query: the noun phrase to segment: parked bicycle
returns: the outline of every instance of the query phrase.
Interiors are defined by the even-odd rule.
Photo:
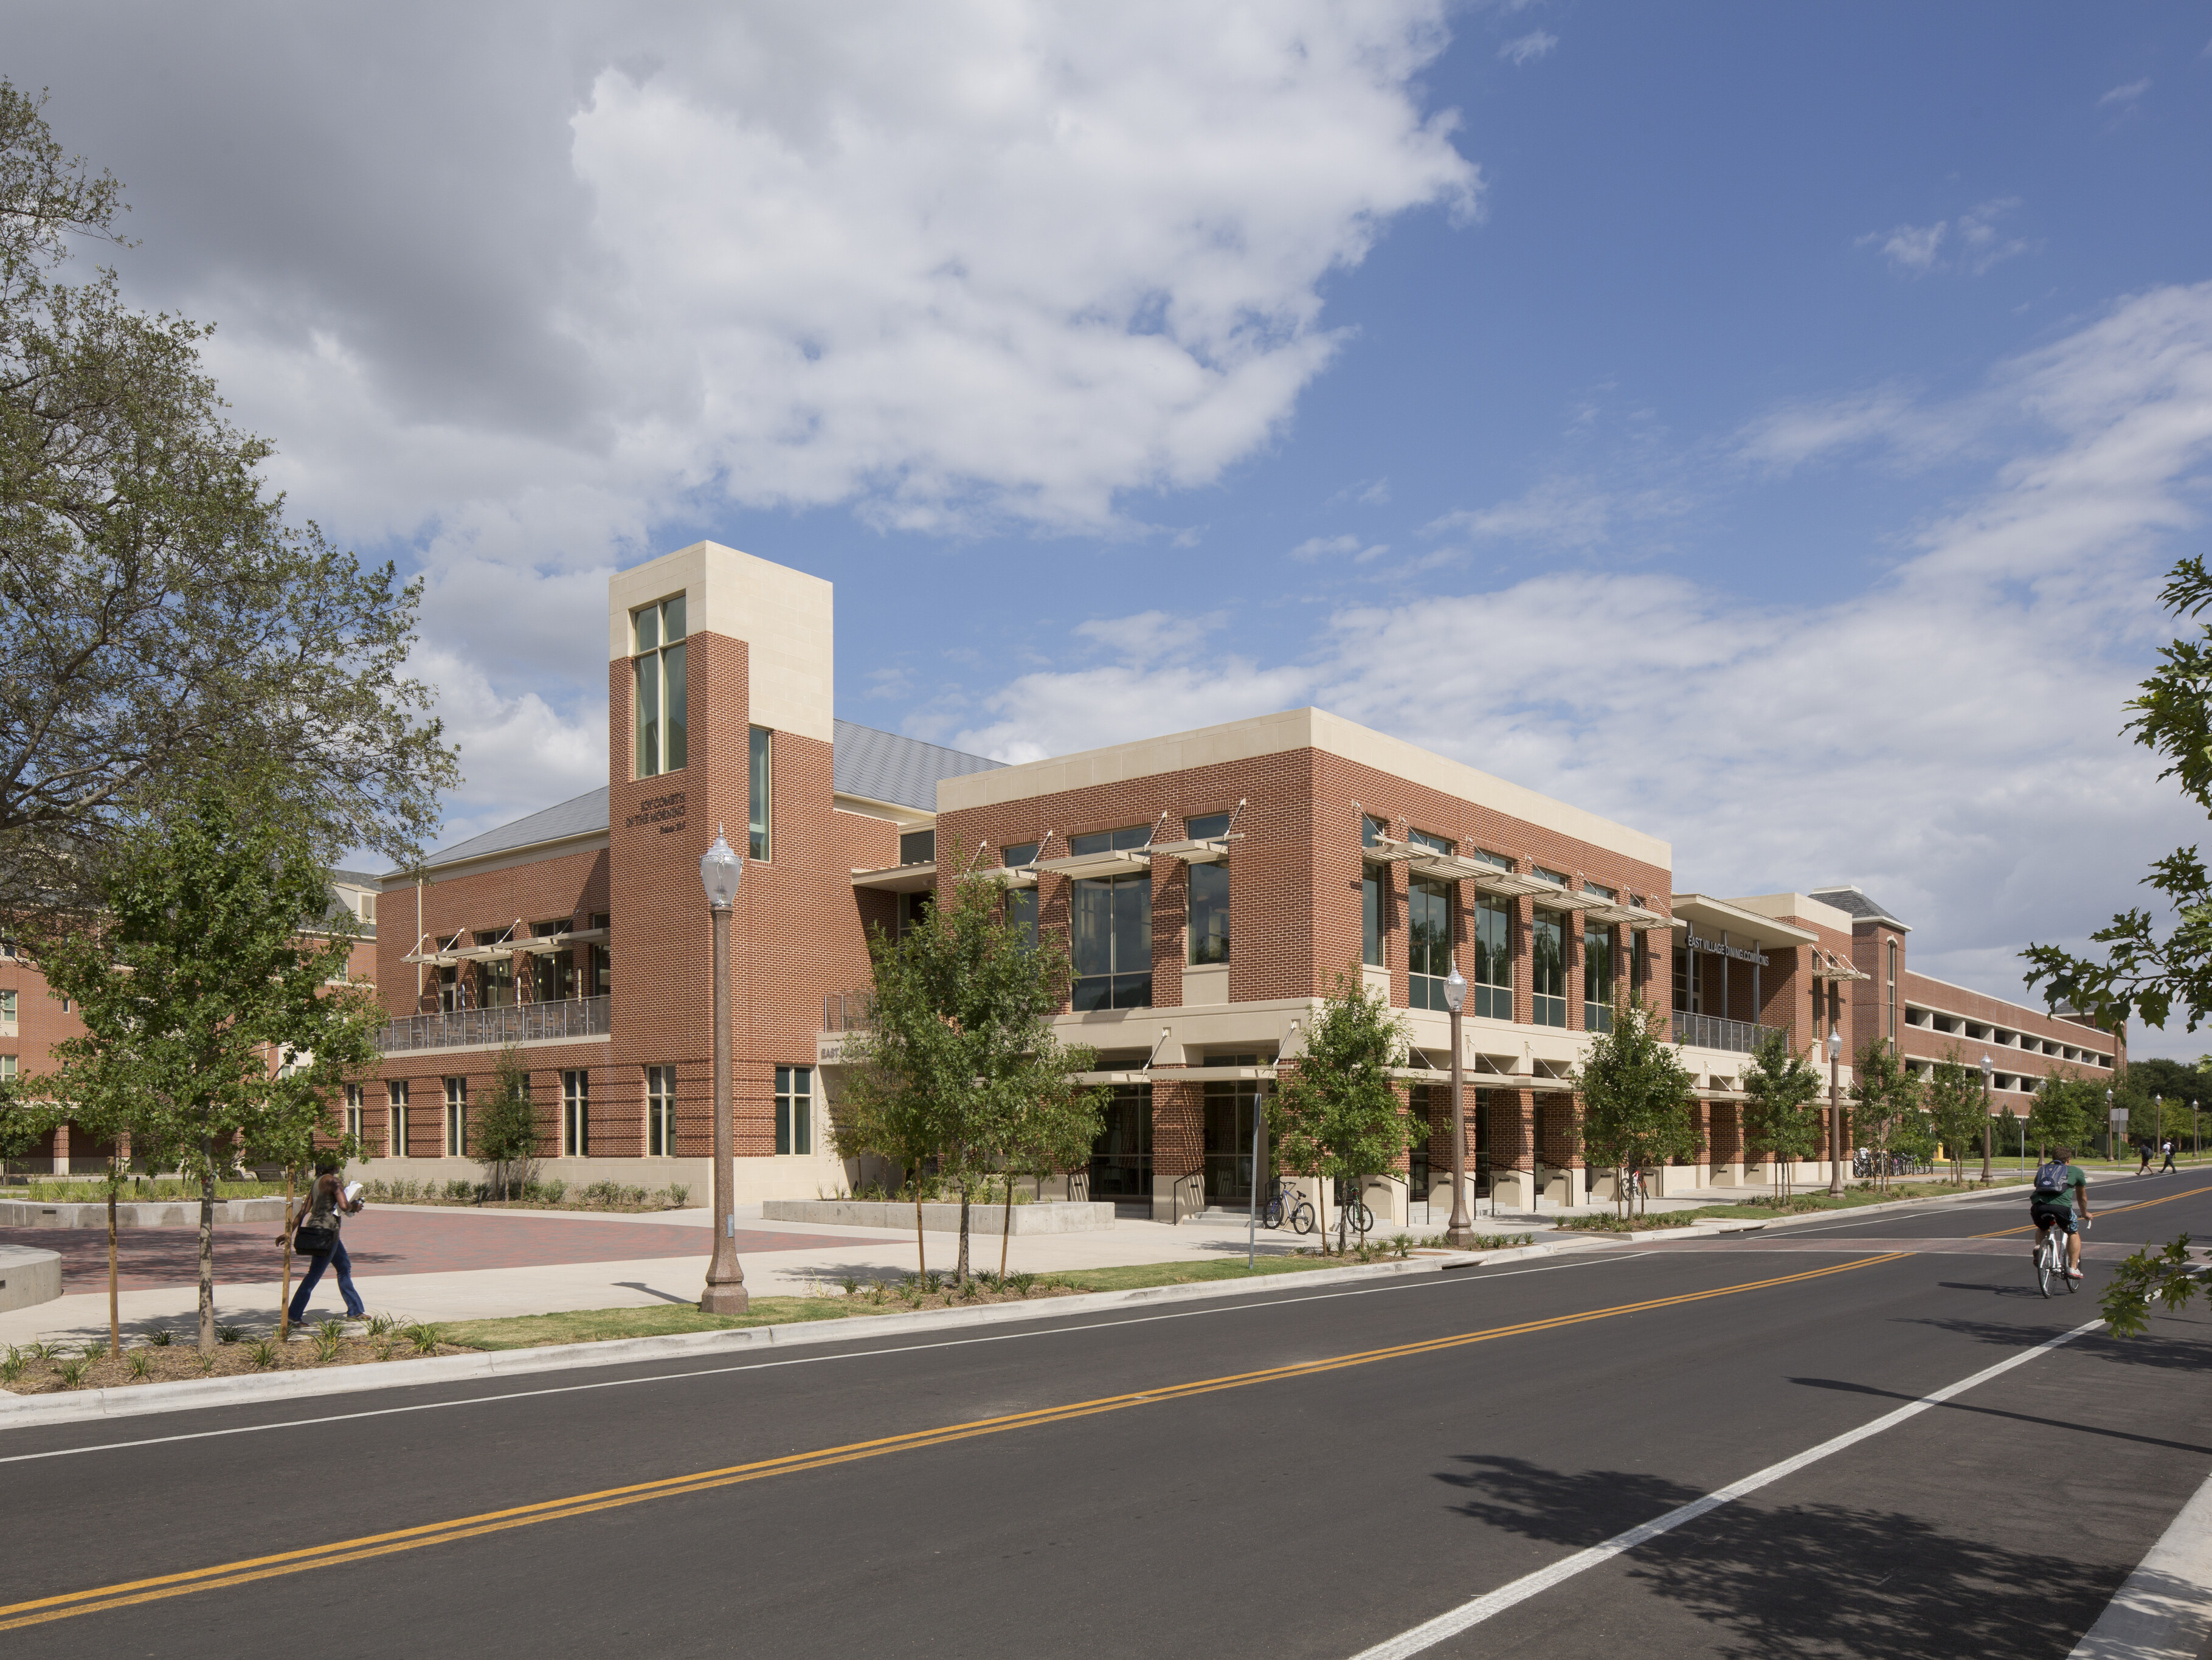
[[[1295,1185],[1283,1178],[1278,1178],[1273,1193],[1266,1202],[1261,1213],[1261,1220],[1267,1229],[1277,1230],[1288,1221],[1293,1231],[1302,1236],[1312,1232],[1316,1225],[1316,1214],[1312,1204]]]

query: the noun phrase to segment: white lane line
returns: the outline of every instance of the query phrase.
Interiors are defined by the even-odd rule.
[[[2206,1479],[2069,1655],[2069,1660],[2200,1660],[2212,1630],[2212,1478]]]
[[[1726,1504],[1855,1445],[2100,1327],[2102,1320],[2093,1320],[1785,1460],[1771,1465],[1616,1536],[1466,1602],[1354,1657],[1354,1660],[1406,1660],[1583,1572],[1698,1518]]]
[[[1622,1256],[1607,1256],[1479,1276],[1456,1274],[1297,1297],[1281,1297],[1241,1304],[1219,1305],[1146,1316],[917,1344],[816,1354],[660,1374],[465,1397],[361,1411],[0,1456],[0,1465],[294,1428],[317,1426],[382,1417],[645,1384],[677,1382],[786,1367],[916,1353],[975,1345],[1025,1340],[1209,1316],[1279,1308],[1389,1292],[1491,1281],[1495,1279],[1632,1261],[1653,1253],[1638,1252]]]

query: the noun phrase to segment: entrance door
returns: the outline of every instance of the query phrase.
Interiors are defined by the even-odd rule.
[[[1115,1085],[1104,1113],[1102,1129],[1095,1143],[1090,1167],[1090,1198],[1095,1201],[1144,1202],[1148,1207],[1152,1196],[1152,1091],[1151,1085]]]
[[[1203,1085],[1204,1129],[1204,1179],[1208,1204],[1231,1207],[1249,1205],[1253,1195],[1253,1146],[1259,1090],[1255,1083],[1217,1081]],[[1255,1055],[1208,1057],[1209,1066],[1255,1066]]]

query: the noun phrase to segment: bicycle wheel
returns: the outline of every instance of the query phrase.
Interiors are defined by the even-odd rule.
[[[2039,1248],[2036,1262],[2039,1286],[2042,1295],[2046,1298],[2050,1298],[2053,1250],[2051,1243],[2052,1231],[2046,1229],[2042,1244]]]
[[[1260,1220],[1262,1225],[1272,1231],[1279,1229],[1283,1219],[1283,1207],[1280,1197],[1269,1200],[1261,1210]]]
[[[1302,1236],[1312,1233],[1316,1226],[1316,1213],[1310,1201],[1300,1199],[1291,1213],[1291,1225],[1295,1232]]]
[[[1351,1226],[1363,1236],[1373,1230],[1375,1225],[1372,1211],[1362,1201],[1355,1203],[1348,1208],[1348,1217]]]

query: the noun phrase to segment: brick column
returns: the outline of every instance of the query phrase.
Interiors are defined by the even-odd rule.
[[[53,1131],[52,1144],[52,1174],[66,1177],[70,1172],[70,1127],[65,1121]]]
[[[1172,1221],[1176,1182],[1202,1171],[1204,1128],[1201,1085],[1194,1082],[1162,1082],[1156,1070],[1152,1099],[1153,1220]]]

